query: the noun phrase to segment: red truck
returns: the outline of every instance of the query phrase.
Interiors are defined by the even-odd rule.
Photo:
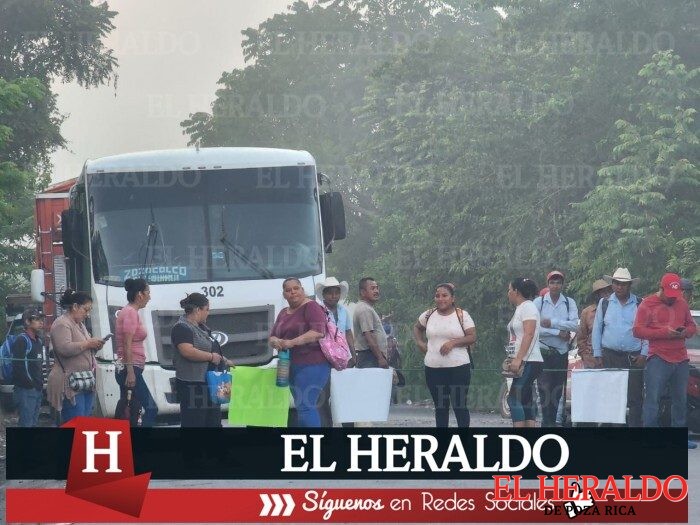
[[[35,267],[44,270],[44,287],[47,299],[40,301],[27,295],[15,294],[6,297],[6,334],[19,334],[23,329],[21,318],[24,309],[31,306],[40,306],[46,316],[45,333],[48,334],[51,323],[59,313],[54,294],[59,293],[67,286],[67,276],[61,236],[61,212],[69,207],[68,191],[75,183],[75,179],[51,185],[42,193],[37,195],[35,201],[36,240]],[[15,407],[12,399],[13,387],[11,380],[1,379],[0,384],[0,403],[5,411],[10,411]],[[44,378],[49,373],[49,363],[48,354],[45,349],[45,357]]]
[[[75,184],[76,178],[49,186],[44,192],[36,196],[35,207],[36,230],[35,235],[36,241],[35,268],[44,270],[44,288],[47,299],[43,304],[43,311],[46,317],[45,330],[47,334],[53,321],[60,313],[56,294],[60,294],[67,286],[67,273],[62,242],[61,213],[69,207],[69,190]]]

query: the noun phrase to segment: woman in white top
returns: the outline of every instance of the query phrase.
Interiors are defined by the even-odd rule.
[[[508,291],[508,301],[517,307],[508,326],[510,341],[508,346],[514,357],[511,364],[511,371],[516,372],[525,361],[522,377],[514,378],[507,398],[514,427],[536,427],[536,402],[533,395],[533,383],[542,371],[543,361],[538,342],[539,338],[539,312],[531,300],[538,295],[538,288],[534,281],[526,278],[517,278],[510,283]]]
[[[471,373],[470,366],[470,359],[467,347],[476,341],[476,331],[474,322],[467,312],[455,307],[455,286],[449,283],[437,285],[435,292],[435,308],[422,313],[414,327],[414,337],[418,347],[425,355],[424,361],[426,382],[435,405],[436,427],[449,427],[449,410],[451,404],[459,427],[469,428],[470,418],[467,401]]]

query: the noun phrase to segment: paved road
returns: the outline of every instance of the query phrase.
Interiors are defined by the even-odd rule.
[[[360,488],[369,486],[370,482],[366,481],[330,480],[282,481],[276,480],[216,481],[161,481],[155,480],[149,485],[153,488],[161,487],[174,488],[253,488],[264,487],[268,489],[315,488]],[[409,426],[432,426],[434,421],[431,409],[427,407],[393,406],[388,426],[396,427]],[[690,495],[689,512],[689,523],[700,524],[700,449],[688,451],[689,461],[689,491]],[[393,481],[383,483],[384,488],[474,488],[493,486],[491,481],[462,481],[458,480],[430,481],[410,480],[406,481]],[[472,427],[508,427],[511,423],[497,414],[476,413],[472,415]],[[63,482],[49,481],[30,481],[26,482],[3,482],[0,487],[64,487]],[[5,500],[3,491],[0,509],[4,517]],[[456,426],[453,418],[450,426]]]

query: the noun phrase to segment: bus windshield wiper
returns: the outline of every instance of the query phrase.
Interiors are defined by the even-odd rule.
[[[254,261],[252,260],[228,240],[225,224],[224,210],[222,206],[221,223],[221,236],[219,240],[223,246],[227,249],[225,255],[226,264],[228,271],[230,271],[229,256],[228,257],[229,252],[232,253],[242,261],[249,267],[257,272],[262,277],[268,279],[274,279],[275,277],[269,269],[263,267]]]
[[[142,245],[139,251],[139,258],[142,250],[145,248],[145,253],[142,266],[141,267],[141,275],[144,279],[149,280],[145,273],[145,272],[153,267],[153,262],[159,234],[159,227],[157,222],[155,216],[152,204],[150,206],[150,217],[151,221],[147,228],[146,235],[146,240]],[[161,243],[162,241],[162,235],[161,237]]]

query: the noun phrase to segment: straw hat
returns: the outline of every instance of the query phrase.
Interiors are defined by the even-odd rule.
[[[340,282],[334,277],[328,277],[322,282],[316,283],[315,288],[316,297],[322,301],[323,299],[323,292],[326,288],[335,287],[339,287],[341,292],[340,299],[341,302],[347,297],[349,288],[348,283],[345,281]]]
[[[610,283],[602,279],[598,279],[592,283],[592,292],[594,293],[600,290],[610,287],[611,285]]]
[[[612,276],[608,275],[604,275],[604,279],[611,284],[613,280],[621,282],[629,282],[635,285],[639,280],[639,278],[632,278],[630,273],[628,269],[620,267],[616,269]]]

